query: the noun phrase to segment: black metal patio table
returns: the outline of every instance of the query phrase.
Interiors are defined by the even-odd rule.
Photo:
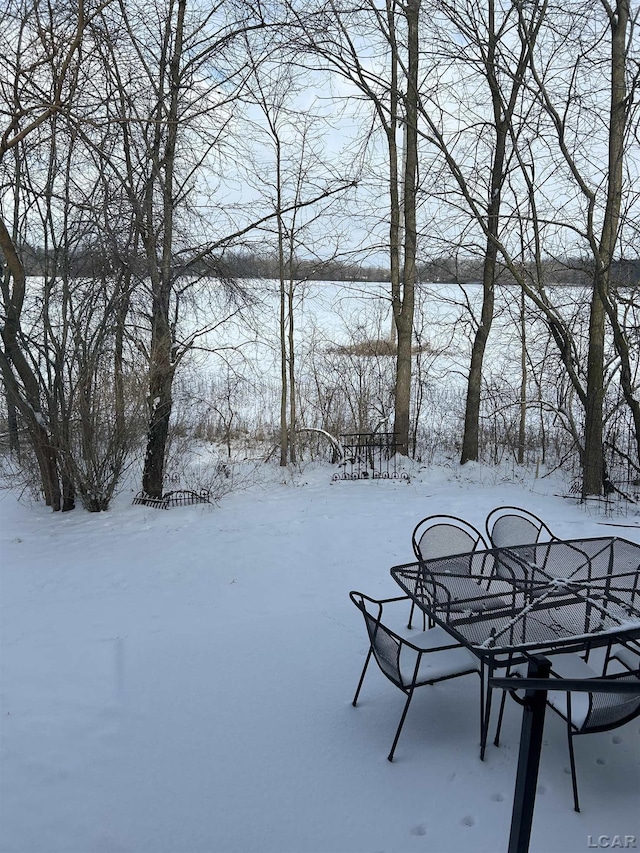
[[[432,621],[440,625],[480,660],[482,672],[481,717],[481,758],[485,751],[491,704],[491,689],[484,686],[497,669],[507,669],[530,659],[531,655],[589,651],[593,648],[640,637],[640,545],[615,537],[599,537],[501,548],[443,557],[393,567],[390,574]]]

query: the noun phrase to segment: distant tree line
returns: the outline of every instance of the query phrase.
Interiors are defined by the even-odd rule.
[[[206,259],[185,259],[182,269],[193,275],[217,277],[221,275],[228,279],[279,279],[280,263],[277,254],[261,251],[233,250],[226,252],[214,262]],[[98,247],[79,248],[62,261],[52,252],[23,243],[20,247],[26,274],[34,277],[52,273],[56,264],[64,263],[71,275],[80,278],[102,274],[123,261],[121,257],[107,254]],[[376,282],[389,282],[390,268],[378,265],[370,265],[337,259],[313,259],[295,258],[284,265],[284,273],[295,281]],[[417,262],[417,280],[423,283],[433,282],[462,284],[478,282],[482,279],[483,260],[474,258],[441,258]],[[541,265],[545,279],[550,283],[579,286],[587,286],[593,278],[593,265],[588,258],[567,258],[560,260],[543,260]],[[611,265],[611,278],[619,287],[640,287],[640,260],[614,260]],[[503,284],[519,285],[507,266],[497,270],[496,280]],[[128,259],[128,263],[144,276],[146,259],[140,256]]]

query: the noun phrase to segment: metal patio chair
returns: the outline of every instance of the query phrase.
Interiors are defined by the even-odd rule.
[[[488,515],[485,522],[487,535],[492,547],[505,547],[532,544],[532,545],[550,541],[558,541],[559,537],[555,536],[547,525],[531,512],[514,506],[501,506],[493,509]]]
[[[566,721],[575,811],[580,812],[578,793],[573,738],[579,735],[608,731],[620,727],[640,715],[640,696],[629,694],[591,693],[569,693],[548,691],[547,704]],[[551,674],[557,677],[574,678],[596,678],[606,680],[640,681],[640,670],[608,674],[598,676],[584,660],[577,655],[559,655],[551,657],[552,667]]]
[[[388,758],[392,762],[399,737],[416,688],[472,673],[478,673],[478,663],[467,649],[453,641],[450,635],[440,627],[431,628],[407,640],[382,622],[384,608],[391,604],[408,600],[407,596],[378,600],[356,591],[350,591],[350,598],[363,615],[370,642],[370,646],[352,703],[356,705],[369,663],[373,656],[384,675],[407,696],[404,707]]]
[[[604,667],[606,671],[610,662],[614,662],[623,666],[625,670],[632,672],[637,672],[640,668],[640,640],[630,640],[625,643],[615,643],[610,645],[607,649]]]
[[[412,545],[416,558],[420,561],[473,552],[487,549],[488,545],[481,533],[473,526],[460,518],[449,515],[432,515],[421,520],[414,529],[412,535]],[[477,562],[471,559],[465,569],[465,573],[482,574],[483,561]],[[410,612],[408,625],[411,629],[415,605],[413,601]],[[473,589],[470,589],[470,596],[473,597]],[[471,579],[470,583],[477,583]]]
[[[561,541],[540,518],[528,511],[514,506],[500,506],[493,509],[487,516],[485,521],[486,533],[492,548],[507,549],[513,547],[518,549],[517,556],[511,557],[504,553],[494,562],[495,576],[512,581],[534,598],[547,589],[538,574],[538,583],[531,582],[537,575],[527,566],[528,556],[536,563],[545,564],[547,549],[543,548],[546,543]],[[571,563],[576,567],[589,559],[581,551],[568,545],[566,572],[570,573]],[[522,546],[531,546],[530,551]]]
[[[613,730],[640,716],[640,695],[624,693],[570,692],[549,690],[547,696],[547,705],[563,719],[566,724],[575,812],[580,812],[573,738],[577,736]],[[579,654],[567,653],[553,655],[549,658],[551,664],[550,683],[554,678],[581,679],[594,679],[606,681],[640,681],[640,656],[623,646],[611,647],[607,652],[602,674],[598,674]],[[607,665],[613,658],[620,660],[618,653],[621,649],[634,655],[629,661],[634,670],[625,664],[625,671],[606,673]],[[495,736],[498,743],[501,722],[500,718]]]

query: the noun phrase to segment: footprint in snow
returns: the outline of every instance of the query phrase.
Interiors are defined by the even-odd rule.
[[[542,785],[539,785],[536,790],[538,794],[545,794],[546,792],[546,786]]]
[[[471,827],[475,824],[475,820],[473,816],[466,816],[461,820],[461,824],[467,826]]]
[[[623,739],[620,735],[616,735],[612,737],[612,741],[610,741],[614,744],[619,744],[623,743]]]
[[[505,798],[504,794],[500,792],[495,793],[491,795],[491,800],[497,802],[503,802]]]
[[[425,824],[419,824],[415,826],[410,830],[411,835],[418,836],[422,836],[426,835],[427,830]]]
[[[597,758],[595,761],[595,762],[597,765],[602,766],[606,764],[606,763],[605,759],[601,758]]]

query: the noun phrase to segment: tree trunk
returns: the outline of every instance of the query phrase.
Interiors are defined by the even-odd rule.
[[[510,123],[510,116],[503,115],[502,99],[497,78],[496,57],[496,38],[494,15],[494,0],[489,1],[489,39],[486,66],[486,72],[491,92],[495,134],[496,135],[487,210],[485,259],[483,264],[482,301],[480,321],[473,342],[467,386],[463,440],[462,445],[461,464],[471,461],[477,461],[479,457],[479,427],[484,355],[493,319],[498,248],[499,221],[506,146]],[[511,102],[515,101],[512,88]]]
[[[289,450],[291,463],[296,464],[297,460],[296,435],[297,423],[296,400],[295,363],[294,328],[294,299],[295,283],[290,269],[287,298],[288,302],[288,364],[289,380],[288,384],[289,390]],[[290,251],[291,262],[293,262],[293,250]]]
[[[143,491],[151,497],[162,498],[163,490],[165,457],[172,404],[171,392],[173,377],[173,370],[166,358],[166,342],[156,340],[152,345],[148,403],[149,415],[147,438],[147,448],[144,466],[142,484]]]
[[[280,351],[280,373],[281,383],[280,406],[280,467],[286,467],[288,460],[288,427],[287,423],[288,405],[287,347],[286,326],[286,306],[283,257],[280,253],[280,281],[279,302],[280,306],[279,321]]]
[[[144,238],[148,262],[151,269],[152,301],[152,334],[151,338],[148,403],[149,415],[147,445],[143,475],[143,491],[151,497],[162,497],[166,451],[172,405],[172,387],[175,370],[172,329],[169,320],[169,305],[174,272],[173,267],[173,243],[174,179],[176,164],[176,146],[179,122],[179,107],[183,37],[187,0],[179,0],[174,34],[170,33],[171,21],[166,22],[165,38],[168,42],[173,34],[173,51],[168,64],[168,98],[161,84],[158,96],[155,155],[152,177],[147,186],[146,215]],[[156,253],[154,189],[158,185],[162,188],[161,263],[158,270]],[[166,122],[166,139],[163,146],[161,132]]]
[[[603,0],[603,4],[608,13],[611,32],[611,74],[607,196],[600,240],[595,259],[594,281],[589,330],[589,348],[587,370],[587,398],[585,422],[585,440],[582,497],[601,494],[604,482],[605,470],[603,450],[603,438],[605,319],[609,299],[611,267],[617,243],[623,184],[623,166],[627,117],[626,76],[626,39],[630,8],[629,0],[619,0],[613,9]],[[626,379],[623,366],[622,380]]]
[[[405,397],[406,377],[400,377],[401,366],[405,359],[400,354],[401,347],[399,342],[402,316],[403,293],[401,279],[401,248],[400,244],[401,222],[397,136],[399,119],[398,62],[398,47],[395,36],[395,6],[391,0],[387,0],[386,6],[390,48],[391,52],[389,120],[385,127],[389,160],[389,253],[393,335],[397,346],[395,388],[395,414],[394,431],[399,441],[402,429],[401,414],[406,407]]]
[[[589,329],[589,346],[587,368],[587,395],[585,415],[585,437],[583,467],[583,497],[601,494],[604,477],[603,439],[604,363],[605,315],[604,307],[599,291],[600,287],[606,287],[605,282],[597,280],[603,276],[597,272],[591,305]]]
[[[18,418],[16,406],[10,398],[8,393],[5,394],[7,409],[8,434],[9,438],[9,449],[11,453],[15,453],[18,458],[20,457],[20,446],[18,426]]]
[[[282,215],[282,154],[279,136],[274,134],[276,158],[276,207],[279,281],[279,325],[281,390],[280,397],[280,467],[286,467],[289,457],[289,433],[287,420],[288,412],[288,399],[287,344],[286,315],[287,302],[286,295],[284,243],[284,225]]]
[[[38,380],[23,353],[19,342],[20,316],[26,288],[26,278],[23,266],[4,221],[0,219],[0,247],[13,282],[12,292],[5,295],[5,320],[1,332],[4,350],[0,355],[0,365],[9,399],[18,409],[26,425],[39,467],[42,488],[45,501],[55,511],[61,510],[61,498],[56,451],[46,427],[40,401],[40,390]],[[20,381],[16,380],[14,369]]]
[[[526,328],[525,297],[524,290],[521,290],[520,317],[521,353],[521,376],[520,399],[520,409],[517,457],[518,464],[523,465],[525,460],[526,425],[527,405],[527,345]]]
[[[402,275],[402,300],[393,299],[394,314],[397,333],[397,362],[395,392],[395,411],[394,430],[398,453],[408,456],[409,450],[413,334],[415,296],[417,236],[416,217],[416,188],[418,159],[417,132],[419,51],[419,22],[420,0],[408,0],[405,9],[407,24],[407,72],[404,129],[405,134],[403,182],[404,260]]]

